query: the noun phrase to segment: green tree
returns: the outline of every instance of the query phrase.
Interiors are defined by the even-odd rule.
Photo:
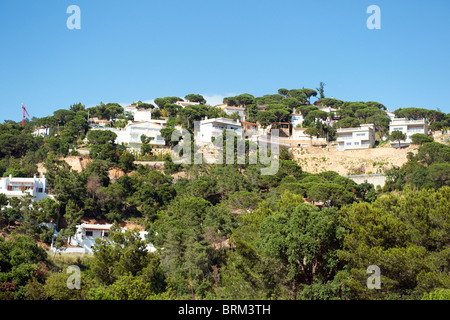
[[[310,103],[310,100],[312,96],[317,96],[318,92],[316,90],[312,89],[309,89],[305,88],[301,90],[305,93],[306,97],[307,95],[308,103]]]
[[[136,167],[134,163],[135,159],[134,155],[128,152],[125,152],[120,156],[119,161],[119,168],[123,170],[124,172],[128,172],[132,171],[136,169]]]
[[[419,147],[418,153],[416,154],[415,159],[420,162],[426,165],[430,165],[434,163],[450,162],[450,146],[435,142],[428,142]]]
[[[116,133],[113,132],[108,130],[90,130],[87,136],[88,139],[90,144],[97,145],[102,145],[108,143],[114,143],[117,137]]]
[[[433,142],[434,140],[434,138],[430,136],[428,136],[424,134],[416,133],[417,134],[413,134],[411,137],[412,144],[419,145],[423,145],[424,143]]]
[[[355,115],[358,118],[363,120],[365,122],[363,123],[368,123],[366,120],[371,117],[378,115],[384,116],[386,115],[385,112],[376,107],[368,107],[364,108],[356,110]]]
[[[323,82],[320,82],[319,84],[319,88],[316,89],[319,95],[319,99],[323,99],[325,98],[324,91],[324,87],[327,85]]]
[[[149,281],[153,280],[164,281],[164,277],[162,277],[157,256],[147,250],[148,242],[141,238],[137,229],[122,231],[119,225],[116,223],[111,227],[109,237],[103,240],[96,238],[96,244],[93,249],[94,255],[91,264],[91,269],[97,279],[106,285],[111,285],[122,276],[130,275],[133,276],[142,276],[153,269],[154,277],[150,276]],[[154,283],[151,285],[156,288],[161,284]],[[151,270],[146,270],[149,266]]]
[[[397,141],[398,143],[398,148],[400,148],[400,142],[406,140],[406,134],[400,131],[393,131],[389,136],[390,141],[394,142]]]
[[[279,267],[283,270],[284,280],[289,289],[291,299],[297,299],[299,292],[304,290],[316,283],[324,284],[332,280],[339,269],[337,262],[337,250],[340,249],[343,230],[338,223],[338,216],[335,211],[330,210],[320,211],[314,206],[307,204],[300,204],[293,209],[289,207],[279,214],[267,217],[261,224],[259,245],[266,254],[277,259],[280,263]]]
[[[280,88],[278,91],[278,95],[279,94],[283,96],[287,97],[289,90],[284,88]]]
[[[197,102],[203,104],[207,103],[206,102],[206,101],[202,95],[198,94],[190,94],[185,96],[185,99],[190,102]]]
[[[347,128],[360,127],[360,122],[358,119],[352,118],[343,118],[336,122],[334,125],[335,128]]]
[[[390,194],[379,198],[371,204],[363,203],[355,203],[351,206],[342,208],[341,213],[341,222],[347,230],[343,248],[338,254],[339,259],[348,264],[348,268],[344,269],[339,273],[342,284],[350,289],[351,295],[347,298],[354,299],[420,299],[426,292],[430,292],[436,289],[446,287],[450,280],[448,259],[449,255],[448,248],[449,239],[448,230],[450,223],[448,213],[450,187],[444,187],[437,190],[415,190],[407,189],[400,194]],[[366,285],[368,277],[366,271],[369,265],[377,265],[381,270],[381,290],[369,290]]]

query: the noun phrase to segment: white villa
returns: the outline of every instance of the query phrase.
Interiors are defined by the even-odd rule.
[[[240,117],[241,121],[245,121],[245,108],[243,107],[229,106],[227,106],[222,109],[227,115],[231,115],[237,113]]]
[[[159,148],[165,148],[165,139],[161,135],[160,130],[166,127],[168,121],[164,119],[161,120],[153,119],[150,120],[137,122],[129,121],[125,128],[96,128],[91,130],[107,130],[116,133],[117,137],[115,143],[120,145],[124,145],[129,148],[135,151],[139,151],[142,144],[141,139],[142,135],[153,138],[149,144],[154,147]]]
[[[235,131],[238,137],[242,137],[242,126],[239,120],[234,121],[234,120],[226,118],[216,118],[210,119],[206,118],[205,120],[200,121],[198,132],[196,132],[196,138],[199,142],[203,142],[208,143],[212,141],[212,137],[217,138],[215,137],[221,136],[224,130],[230,130]]]
[[[151,113],[151,109],[145,109],[141,108],[143,109],[137,109],[134,113],[134,120],[135,122],[150,121],[152,118]]]
[[[5,194],[7,198],[17,197],[21,197],[28,194],[34,197],[34,201],[39,201],[45,198],[49,197],[48,192],[48,188],[46,180],[45,175],[41,178],[37,178],[36,175],[32,178],[14,178],[10,175],[9,177],[0,178],[0,193]]]
[[[70,238],[69,243],[72,247],[64,248],[64,252],[73,253],[93,253],[93,247],[94,247],[96,238],[104,240],[109,236],[110,228],[113,226],[110,224],[88,224],[84,223],[78,226],[75,235]],[[144,240],[148,232],[144,231],[140,231],[139,234],[141,239]],[[151,244],[147,244],[147,250],[151,252],[156,250]],[[52,250],[55,251],[56,249],[52,245]],[[122,228],[122,232],[127,229]]]
[[[389,128],[389,135],[394,131],[400,131],[406,134],[406,140],[400,142],[400,147],[406,147],[410,145],[411,141],[411,136],[414,134],[419,133],[427,135],[428,133],[428,125],[426,119],[418,120],[408,120],[405,118],[395,118],[391,120]],[[391,147],[398,147],[399,143],[394,141],[393,143],[391,140]]]
[[[216,105],[215,107],[220,109],[224,111],[227,115],[231,115],[235,113],[237,113],[240,117],[241,121],[245,121],[245,109],[244,107],[236,106],[229,106],[229,105],[225,103],[225,104]]]
[[[338,145],[337,150],[341,151],[345,150],[358,149],[362,149],[373,148],[375,141],[375,129],[373,124],[362,124],[360,128],[341,128],[337,130],[337,141]]]
[[[152,119],[151,116],[151,109],[137,108],[137,105],[129,105],[125,107],[125,112],[127,112],[131,113],[134,117],[134,121],[137,122],[144,121],[148,121]]]

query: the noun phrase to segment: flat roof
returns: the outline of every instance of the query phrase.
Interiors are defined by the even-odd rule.
[[[91,230],[108,230],[110,229],[112,225],[93,225],[83,224],[81,225],[84,229]]]

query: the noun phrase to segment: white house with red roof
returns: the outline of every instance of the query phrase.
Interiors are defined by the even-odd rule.
[[[31,195],[34,201],[39,201],[48,197],[48,187],[45,175],[41,178],[39,178],[35,175],[33,178],[29,178],[13,177],[11,175],[8,177],[4,177],[0,178],[0,193],[5,194],[7,198],[20,197],[27,195]]]

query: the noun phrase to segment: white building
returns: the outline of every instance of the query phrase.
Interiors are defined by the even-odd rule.
[[[76,252],[93,253],[93,248],[95,244],[95,240],[98,238],[102,240],[106,239],[109,235],[111,226],[113,225],[109,224],[101,225],[103,224],[88,224],[84,223],[78,226],[75,235],[70,238],[69,243],[72,247],[73,246],[78,248],[67,248],[63,250],[66,252]],[[139,234],[141,239],[144,240],[148,232],[144,231],[140,231]],[[146,249],[151,252],[156,250],[152,245],[148,244]],[[126,229],[122,228],[123,233]]]
[[[336,112],[337,110],[337,109],[327,106],[320,106],[317,108],[321,111],[328,112],[326,113]]]
[[[134,115],[135,113],[138,109],[137,110],[137,105],[132,105],[134,104],[130,105],[129,105],[124,108],[124,111],[127,112],[128,112]]]
[[[314,136],[309,136],[304,133],[308,128],[297,127],[293,127],[292,130],[292,134],[290,138],[286,139],[280,138],[280,141],[290,144],[291,147],[300,147],[319,146],[323,146],[327,145],[327,141],[326,138],[318,138]]]
[[[138,109],[137,105],[129,105],[125,107],[124,111],[132,114],[135,122],[144,121],[149,121],[152,119],[151,116],[151,109],[139,108]]]
[[[373,148],[375,141],[375,129],[373,124],[362,124],[360,128],[341,128],[337,130],[337,141],[338,145],[337,150],[341,151],[345,150],[358,149],[362,149]]]
[[[241,121],[245,121],[245,108],[243,107],[230,106],[226,106],[222,109],[227,115],[238,114],[239,116]]]
[[[88,126],[92,128],[99,127],[105,127],[109,125],[110,123],[110,121],[109,120],[99,119],[96,117],[92,118],[89,118],[88,121]]]
[[[205,120],[200,121],[200,126],[199,124],[198,132],[196,132],[196,139],[201,142],[204,142],[208,143],[212,141],[212,137],[216,137],[221,136],[224,130],[230,130],[235,131],[238,137],[242,138],[242,126],[239,120],[234,121],[234,120],[226,118],[216,118],[210,119],[206,118]]]
[[[295,113],[291,114],[291,124],[292,128],[299,127],[301,127],[304,120],[304,118],[302,114],[298,114]]]
[[[151,109],[147,109],[141,108],[142,109],[137,109],[134,113],[134,121],[137,122],[148,121],[152,120],[151,111]]]
[[[32,178],[14,178],[10,175],[9,177],[0,178],[0,193],[5,194],[9,198],[16,197],[20,197],[24,196],[28,194],[34,197],[34,201],[39,201],[45,198],[49,197],[48,192],[48,186],[46,180],[45,175],[41,178],[37,178],[36,175]]]
[[[182,107],[183,108],[184,108],[189,105],[200,105],[200,103],[198,102],[181,101],[177,101],[175,104]]]
[[[419,133],[427,135],[428,133],[428,125],[426,119],[418,120],[408,120],[405,118],[395,118],[391,120],[389,128],[389,134],[392,134],[393,131],[400,131],[406,135],[406,140],[400,141],[400,147],[406,147],[410,145],[411,141],[411,136],[414,134]],[[399,143],[396,141],[391,141],[391,147],[398,147]]]
[[[388,110],[385,111],[385,112],[387,116],[391,119],[391,121],[395,118],[395,114],[392,112]]]
[[[32,134],[34,136],[40,136],[45,137],[49,135],[49,133],[50,129],[48,128],[43,127],[39,127],[35,129]]]
[[[142,144],[141,137],[142,135],[153,138],[149,144],[154,147],[159,148],[165,147],[165,139],[161,135],[161,129],[165,128],[167,124],[167,120],[163,119],[162,120],[152,119],[152,120],[137,122],[129,121],[125,128],[104,128],[102,129],[98,128],[92,130],[108,130],[116,133],[117,137],[115,143],[120,145],[124,145],[129,148],[135,151],[140,151]]]

